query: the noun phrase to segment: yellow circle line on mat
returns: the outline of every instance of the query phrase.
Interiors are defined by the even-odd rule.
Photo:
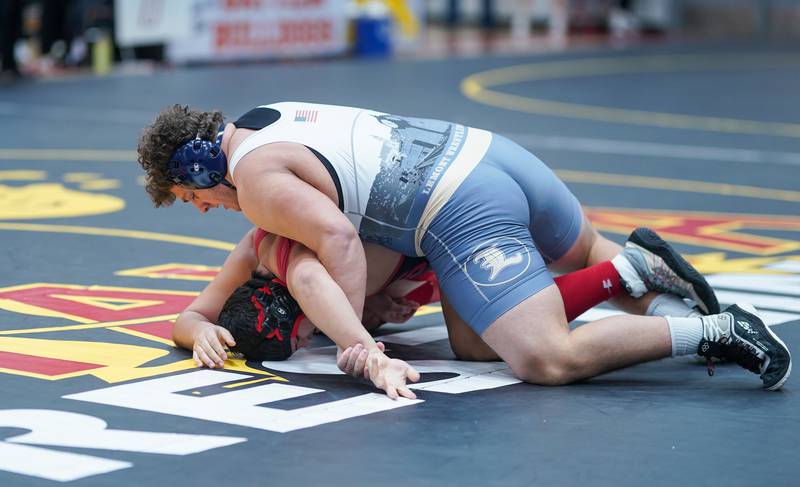
[[[734,70],[783,67],[800,64],[800,55],[767,55],[719,54],[712,57],[705,55],[674,55],[567,60],[519,65],[485,71],[471,75],[462,80],[460,87],[465,96],[477,102],[500,108],[523,112],[588,120],[672,128],[743,134],[800,137],[800,124],[758,121],[732,118],[704,116],[615,108],[583,104],[562,102],[505,93],[491,88],[521,82],[612,75],[630,73],[657,73],[685,71]]]
[[[556,174],[565,182],[605,185],[609,186],[642,188],[666,190],[671,191],[710,194],[793,202],[800,202],[800,191],[784,190],[723,183],[712,183],[699,181],[621,174],[568,170],[555,170]]]
[[[125,150],[104,150],[82,149],[52,149],[0,148],[0,160],[38,160],[47,161],[51,160],[62,161],[105,161],[122,162],[137,161],[137,151]]]
[[[171,243],[209,248],[229,251],[234,248],[235,244],[216,240],[161,233],[142,231],[121,229],[78,226],[0,222],[0,230],[23,231],[73,234],[117,237],[166,242]]]
[[[647,188],[678,192],[686,192],[790,202],[800,202],[800,191],[785,190],[723,183],[716,183],[688,180],[585,171],[567,170],[555,170],[556,174],[565,182],[623,187]],[[134,230],[80,226],[0,222],[0,230],[60,233],[128,238],[157,241],[231,251],[236,244],[216,240],[161,233]]]

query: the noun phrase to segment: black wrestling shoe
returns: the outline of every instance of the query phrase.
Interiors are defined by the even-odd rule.
[[[763,382],[763,387],[768,390],[779,390],[791,374],[791,358],[789,350],[776,334],[758,317],[754,308],[748,304],[737,304],[729,307],[720,314],[703,317],[703,337],[698,348],[698,355],[708,358],[709,375],[713,375],[712,357],[733,361],[753,372],[759,374]]]
[[[631,233],[621,255],[625,257],[635,269],[648,291],[673,294],[691,300],[698,306],[702,313],[708,315],[720,313],[720,307],[714,291],[702,275],[676,251],[653,231],[647,228],[638,228]],[[642,294],[641,289],[638,293],[625,284],[630,294],[635,297]]]

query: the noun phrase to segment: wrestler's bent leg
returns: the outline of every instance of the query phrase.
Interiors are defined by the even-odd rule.
[[[661,317],[617,316],[607,318],[590,323],[571,331],[567,326],[559,293],[555,286],[550,286],[533,295],[499,317],[480,336],[511,368],[517,376],[526,381],[542,385],[560,385],[592,377],[605,372],[640,363],[670,356],[672,346],[667,320]]]
[[[449,302],[446,296],[443,295],[441,301],[444,318],[448,333],[448,338],[455,356],[460,360],[475,361],[495,361],[500,359],[496,352],[489,347],[482,338],[471,329],[467,323],[462,320],[454,308]]]

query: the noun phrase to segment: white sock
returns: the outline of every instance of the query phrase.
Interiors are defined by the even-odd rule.
[[[669,294],[660,294],[652,300],[648,308],[645,315],[652,316],[695,317],[699,317],[703,315],[689,305],[681,298],[675,295]]]
[[[638,274],[633,266],[623,254],[619,254],[611,260],[613,265],[626,285],[630,287],[629,293],[633,298],[638,298],[648,292],[647,287]]]
[[[666,318],[669,325],[672,345],[672,357],[693,354],[697,353],[698,348],[703,337],[703,322],[701,318],[697,317],[673,317],[667,316]]]

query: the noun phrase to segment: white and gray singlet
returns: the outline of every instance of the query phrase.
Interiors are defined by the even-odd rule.
[[[554,282],[545,265],[568,253],[578,239],[584,217],[578,200],[543,162],[524,148],[500,135],[444,121],[402,117],[363,109],[300,103],[280,103],[258,107],[234,122],[238,126],[258,130],[239,145],[231,158],[231,175],[242,156],[265,144],[282,141],[300,143],[309,148],[329,171],[338,191],[340,207],[364,239],[408,255],[425,256],[437,276],[442,293],[478,336],[506,312]]]
[[[303,144],[313,152],[330,173],[337,188],[340,207],[364,240],[382,245],[407,255],[421,255],[420,242],[427,226],[458,186],[485,154],[492,139],[491,132],[437,120],[403,117],[359,108],[295,102],[282,102],[256,107],[233,123],[238,127],[252,129],[257,131],[243,141],[231,156],[229,163],[231,174],[235,181],[235,168],[243,156],[264,145],[277,142],[291,142]]]

